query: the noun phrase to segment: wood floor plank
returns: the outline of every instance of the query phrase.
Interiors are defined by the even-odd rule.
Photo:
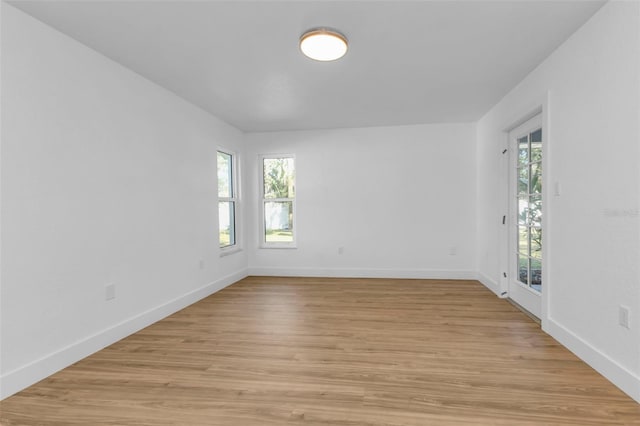
[[[475,281],[249,277],[83,360],[0,403],[0,424],[9,426],[58,425],[330,425],[366,426],[419,425],[640,425],[640,406],[539,329],[538,325],[504,300],[499,299]]]

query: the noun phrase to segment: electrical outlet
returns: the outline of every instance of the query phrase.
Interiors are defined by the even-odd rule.
[[[449,251],[449,255],[453,256],[457,255],[457,247],[453,246],[451,247],[450,247]]]
[[[619,325],[628,329],[630,328],[630,317],[629,308],[625,306],[621,305],[619,307]]]
[[[198,265],[199,265],[199,269],[202,270],[204,269],[204,260],[202,259],[200,259]]]
[[[107,301],[115,299],[116,295],[116,291],[115,284],[111,283],[110,283],[105,286],[105,300]]]
[[[341,255],[344,253],[344,247],[338,247],[338,254]]]

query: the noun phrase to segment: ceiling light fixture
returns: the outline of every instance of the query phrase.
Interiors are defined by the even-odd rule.
[[[308,31],[303,34],[300,39],[300,50],[309,58],[319,61],[331,61],[339,59],[346,54],[348,46],[346,37],[337,31],[324,28],[316,28]]]

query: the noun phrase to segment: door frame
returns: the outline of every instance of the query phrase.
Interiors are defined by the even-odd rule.
[[[541,318],[542,294],[545,290],[545,284],[543,280],[540,292],[534,290],[520,281],[518,262],[518,210],[515,202],[518,198],[517,165],[518,152],[517,139],[523,136],[527,136],[537,129],[542,128],[542,149],[544,149],[547,134],[542,126],[542,117],[539,113],[509,132],[508,166],[509,203],[508,218],[509,227],[507,231],[508,237],[508,252],[509,256],[508,275],[508,293],[510,299],[537,318]],[[545,170],[543,166],[542,171],[542,182],[545,182],[544,175]],[[542,204],[543,210],[546,200],[542,196]],[[544,249],[541,256],[544,262]],[[544,226],[541,226],[545,237]],[[542,159],[544,162],[544,151]]]
[[[554,195],[554,199],[550,198],[552,183],[557,187],[554,171],[550,166],[550,159],[552,155],[552,129],[550,117],[550,101],[551,93],[547,91],[543,95],[528,101],[524,100],[513,108],[513,112],[510,119],[505,121],[503,128],[503,146],[499,153],[501,157],[500,168],[500,190],[502,201],[500,220],[504,222],[499,228],[499,277],[500,297],[509,298],[509,281],[515,268],[509,268],[512,261],[510,234],[512,223],[510,204],[512,200],[510,192],[510,180],[512,151],[516,148],[511,143],[509,136],[510,132],[537,115],[541,115],[543,134],[542,161],[543,174],[542,193],[543,204],[542,213],[542,227],[544,234],[542,245],[542,274],[543,290],[541,294],[541,306],[540,317],[542,330],[547,330],[551,316],[551,302],[553,294],[553,284],[551,271],[552,263],[552,254],[551,243],[553,239],[551,205],[559,194]]]

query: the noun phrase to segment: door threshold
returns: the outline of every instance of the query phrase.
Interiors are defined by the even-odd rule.
[[[522,312],[528,317],[539,325],[541,325],[541,320],[532,313],[516,302],[512,299],[510,298],[506,298],[507,301],[515,307]]]

